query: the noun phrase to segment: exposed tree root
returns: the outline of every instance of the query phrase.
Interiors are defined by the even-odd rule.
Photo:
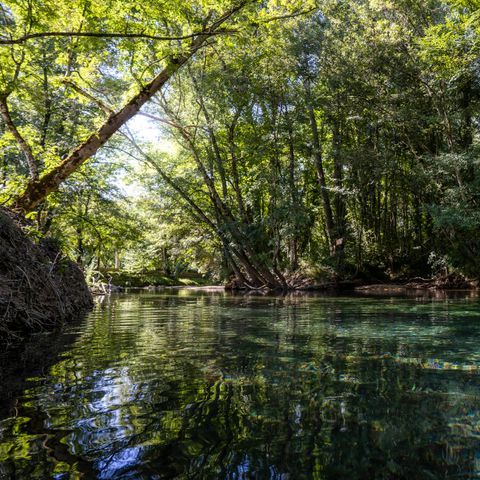
[[[438,275],[432,278],[428,279],[417,277],[409,281],[406,285],[407,288],[418,288],[441,289],[449,290],[450,289],[466,289],[473,288],[474,286],[473,282],[462,275],[457,273],[450,273],[448,274]]]

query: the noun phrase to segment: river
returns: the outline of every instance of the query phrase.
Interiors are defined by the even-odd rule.
[[[436,298],[424,295],[410,297],[297,295],[277,296],[230,295],[222,291],[171,290],[155,293],[120,294],[101,299],[92,313],[56,334],[40,334],[32,339],[30,350],[3,353],[0,420],[0,479],[251,479],[453,479],[480,478],[480,300],[473,294]]]

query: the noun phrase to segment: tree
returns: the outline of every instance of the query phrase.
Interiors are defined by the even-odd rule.
[[[123,128],[114,145],[149,165],[149,191],[176,201],[151,198],[144,203],[162,205],[161,224],[177,240],[179,231],[187,238],[201,238],[207,252],[217,251],[227,276],[248,287],[290,288],[303,284],[304,277],[326,270],[338,276],[401,277],[429,274],[431,253],[446,253],[439,241],[445,231],[456,246],[470,245],[477,227],[473,212],[477,195],[475,151],[478,140],[479,90],[478,73],[478,5],[473,1],[382,2],[370,0],[350,2],[325,1],[301,5],[295,1],[255,3],[222,4],[209,15],[207,4],[177,7],[167,14],[156,3],[141,12],[118,4],[102,24],[103,7],[83,11],[76,3],[72,15],[75,31],[66,31],[60,16],[52,16],[45,6],[5,8],[2,21],[8,33],[0,42],[5,61],[2,72],[4,89],[1,181],[5,186],[2,198],[21,208],[48,211],[41,201],[114,134],[140,107],[178,147],[174,155],[159,154],[154,145],[143,145]],[[203,253],[185,243],[186,257],[199,264]],[[464,232],[456,221],[447,226],[445,221],[465,216],[472,220]],[[458,269],[471,263],[460,252],[454,262]],[[168,246],[167,238],[162,239],[151,244]],[[466,209],[453,199],[460,196]],[[154,25],[152,15],[163,20]],[[179,216],[179,203],[186,209]]]
[[[114,2],[107,12],[105,6],[82,7],[82,2],[64,4],[55,12],[56,5],[47,1],[43,5],[8,3],[1,4],[2,22],[7,29],[3,37],[0,95],[0,112],[7,130],[25,157],[30,177],[21,191],[15,195],[12,207],[23,212],[31,211],[100,148],[154,95],[158,92],[173,75],[213,36],[223,32],[221,26],[248,3],[244,1],[226,7],[224,13],[210,9],[202,13],[202,5],[194,5],[184,10],[172,2],[168,5],[156,4],[145,10],[135,3],[124,7],[122,2]],[[119,102],[121,106],[96,128],[94,133],[88,133],[88,117],[85,131],[80,133],[78,146],[64,155],[66,157],[49,165],[47,154],[42,156],[42,150],[49,152],[45,143],[53,107],[50,94],[58,75],[53,80],[49,75],[52,64],[45,62],[41,76],[38,71],[39,62],[35,61],[39,53],[45,58],[50,49],[54,50],[53,61],[61,66],[65,94],[72,93],[68,86],[71,78],[77,76],[86,83],[92,82],[98,89],[123,72],[121,68],[115,68],[112,73],[105,75],[89,72],[90,68],[99,71],[113,67],[110,56],[123,67],[130,68],[131,89],[136,90],[126,101]],[[39,136],[40,125],[37,121],[37,134],[29,135],[30,141],[25,140],[24,135],[16,125],[9,104],[22,103],[22,94],[28,86],[29,77],[39,78],[43,87],[44,106],[43,131]],[[130,42],[137,39],[145,39],[151,42],[139,49]],[[66,22],[73,23],[75,29],[63,30]],[[166,47],[160,48],[154,42],[169,41]],[[154,77],[149,81],[142,80],[148,73]],[[189,32],[185,34],[181,31],[188,25]],[[43,90],[37,83],[35,87],[39,93]],[[47,164],[43,170],[40,159]],[[189,40],[187,46],[182,40]]]
[[[248,40],[249,50],[238,36],[235,44],[220,41],[212,55],[206,56],[176,77],[173,90],[163,94],[154,115],[163,117],[163,122],[180,149],[175,158],[161,159],[147,153],[161,177],[160,182],[174,189],[196,218],[209,227],[220,241],[223,254],[239,283],[256,288],[293,286],[290,274],[302,263],[304,268],[318,263],[329,265],[342,275],[361,271],[378,275],[403,276],[428,271],[428,258],[436,243],[432,230],[432,205],[441,203],[432,182],[428,159],[452,148],[464,149],[474,137],[475,88],[470,74],[467,104],[460,101],[465,95],[464,80],[457,80],[455,73],[473,71],[475,39],[470,13],[460,16],[458,8],[436,1],[414,6],[407,1],[391,6],[381,2],[323,3],[321,10],[258,30]],[[438,53],[438,44],[460,49],[447,73],[442,66],[450,53]],[[446,73],[453,90],[442,88]],[[457,41],[450,43],[451,30],[456,31]]]

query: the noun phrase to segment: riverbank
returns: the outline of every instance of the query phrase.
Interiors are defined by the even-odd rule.
[[[78,266],[63,255],[53,240],[45,238],[37,243],[28,237],[24,231],[29,228],[23,221],[4,209],[0,209],[0,340],[21,337],[30,332],[37,332],[47,329],[51,329],[77,316],[93,307],[93,301],[82,272]]]
[[[119,271],[117,272],[107,272],[105,275],[113,285],[124,288],[141,288],[151,286],[195,286],[208,285],[212,281],[197,274],[181,274],[177,276],[170,276],[160,272],[139,272]]]
[[[105,294],[116,291],[122,291],[128,289],[153,289],[165,287],[187,287],[191,286],[195,287],[206,286],[213,284],[210,279],[189,272],[176,277],[166,275],[162,272],[153,271],[147,272],[113,271],[109,271],[101,273],[101,277],[94,281],[90,282],[90,289],[93,294]]]
[[[343,279],[332,277],[323,279],[303,277],[297,274],[298,282],[288,282],[289,288],[285,290],[303,292],[324,292],[328,291],[347,292],[363,292],[368,293],[374,291],[388,293],[406,293],[417,290],[447,291],[452,290],[479,290],[479,281],[476,279],[469,279],[462,275],[457,273],[451,273],[449,274],[441,274],[428,278],[415,277],[410,279],[395,280],[395,279],[380,282],[376,279],[360,278]],[[234,283],[230,283],[225,286],[226,289],[232,291],[243,289],[236,287]],[[252,290],[259,291],[273,291],[266,286],[261,288]]]
[[[365,279],[324,279],[305,278],[297,285],[287,289],[288,291],[307,292],[355,292],[366,293],[377,292],[389,294],[406,294],[412,291],[421,290],[441,291],[456,290],[478,290],[478,284],[477,280],[470,280],[457,273],[446,275],[439,275],[430,279],[418,277],[401,281],[387,281],[381,283],[375,280],[369,281]],[[241,288],[230,282],[222,285],[215,284],[211,279],[194,275],[178,278],[167,276],[157,272],[145,272],[141,273],[129,272],[111,272],[105,275],[108,279],[108,283],[102,282],[92,288],[93,293],[104,294],[113,291],[120,291],[134,289],[149,289],[153,290],[166,287],[175,288],[182,288],[186,287],[223,289],[229,291],[244,291],[264,293],[277,291],[266,287],[255,289]]]

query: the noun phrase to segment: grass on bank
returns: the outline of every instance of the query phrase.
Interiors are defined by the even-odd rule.
[[[123,287],[138,288],[152,286],[204,286],[212,283],[210,279],[197,275],[186,273],[176,278],[168,276],[160,272],[138,272],[116,271],[103,273],[104,281],[116,286]]]

